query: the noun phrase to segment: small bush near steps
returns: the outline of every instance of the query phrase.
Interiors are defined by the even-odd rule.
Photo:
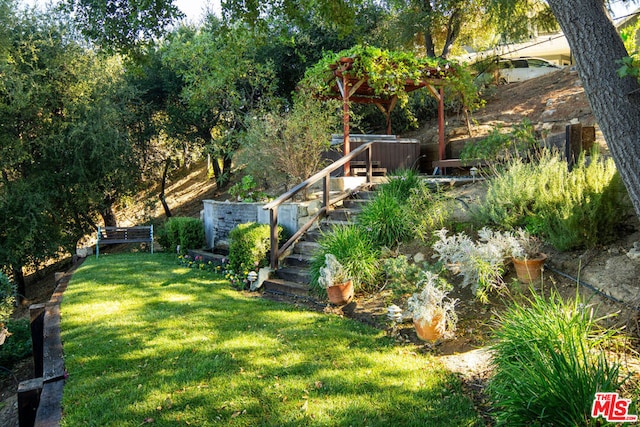
[[[270,226],[267,224],[250,223],[240,224],[232,229],[229,234],[229,263],[227,267],[227,274],[234,276],[242,282],[250,271],[255,271],[268,265],[268,254],[270,250]],[[284,238],[284,229],[279,225],[278,234],[280,239]]]

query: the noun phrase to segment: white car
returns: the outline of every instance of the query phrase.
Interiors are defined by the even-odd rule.
[[[499,83],[508,83],[524,81],[533,78],[548,74],[561,69],[561,67],[541,58],[525,57],[520,58],[502,59],[498,61]]]

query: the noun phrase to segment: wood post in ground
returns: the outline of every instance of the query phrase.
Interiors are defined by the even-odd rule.
[[[30,326],[33,351],[34,369],[34,378],[42,377],[43,373],[43,342],[44,320],[46,303],[42,303],[40,304],[32,304],[30,307]]]
[[[19,427],[34,426],[37,411],[39,406],[41,393],[43,386],[43,380],[41,377],[23,381],[18,385],[18,411]]]

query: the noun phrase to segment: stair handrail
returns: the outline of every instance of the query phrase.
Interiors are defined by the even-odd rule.
[[[279,259],[290,246],[302,236],[302,234],[308,230],[318,218],[327,213],[332,206],[350,195],[350,193],[344,193],[333,199],[330,199],[330,174],[360,154],[366,152],[366,183],[371,184],[373,175],[372,162],[372,144],[376,141],[370,141],[360,146],[341,158],[337,160],[280,196],[276,199],[264,205],[262,209],[270,211],[270,239],[271,249],[270,264],[273,271],[278,269]],[[301,227],[280,247],[278,241],[278,207],[292,198],[301,191],[321,180],[323,180],[322,203],[321,209],[306,223]]]

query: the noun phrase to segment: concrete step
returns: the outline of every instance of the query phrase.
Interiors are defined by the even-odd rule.
[[[298,241],[294,246],[293,250],[293,254],[299,254],[310,255],[319,249],[320,245],[314,241]]]
[[[329,232],[331,231],[333,227],[346,226],[350,226],[354,225],[354,222],[348,221],[341,221],[337,220],[323,219],[319,224],[320,229],[324,232]]]
[[[310,265],[312,258],[311,254],[296,253],[298,254],[292,254],[284,258],[282,263],[283,267],[291,266],[296,267],[307,267]]]
[[[304,242],[316,243],[321,237],[323,233],[321,229],[322,228],[317,227],[313,229],[308,231],[304,234],[303,238],[304,239],[297,243]]]
[[[263,291],[267,293],[280,294],[302,296],[309,296],[309,285],[284,280],[277,278],[273,278],[271,279],[267,279],[263,284]]]
[[[368,202],[368,200],[364,199],[357,199],[351,198],[343,201],[343,207],[346,208],[353,210],[360,211]]]
[[[357,192],[352,195],[352,199],[367,200],[369,200],[374,199],[377,193],[375,190],[362,190]]]
[[[287,281],[295,282],[301,284],[308,284],[310,276],[309,269],[305,266],[287,266],[280,268],[275,272],[275,276],[280,279]]]
[[[356,209],[343,207],[344,208],[333,209],[335,210],[330,211],[327,217],[329,220],[338,221],[343,221],[354,222],[357,215],[360,211],[360,209]]]

